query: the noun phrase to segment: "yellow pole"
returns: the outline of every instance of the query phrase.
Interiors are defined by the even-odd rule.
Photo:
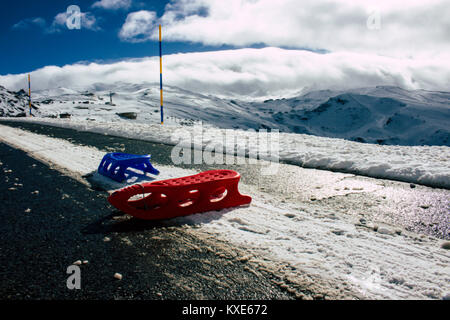
[[[30,74],[28,74],[28,78],[29,90],[29,109],[30,117],[32,116],[31,103],[31,87]]]
[[[159,44],[160,62],[160,104],[161,120],[161,124],[165,123],[164,122],[163,107],[163,94],[162,75],[162,42],[161,29],[161,25],[159,25]]]

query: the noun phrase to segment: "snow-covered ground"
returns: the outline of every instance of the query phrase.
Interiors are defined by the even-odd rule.
[[[23,89],[22,91],[14,92],[10,91],[0,86],[0,116],[5,117],[10,117],[25,116],[26,114],[25,110],[29,108],[28,96]],[[35,109],[34,103],[31,109]]]
[[[351,219],[314,204],[299,206],[259,190],[255,187],[241,183],[239,188],[242,193],[251,195],[253,200],[250,206],[194,215],[170,221],[200,236],[211,236],[218,242],[226,243],[248,253],[242,260],[279,274],[290,284],[298,284],[321,294],[333,297],[382,299],[433,299],[450,298],[450,256],[447,250],[440,248],[440,239],[404,232],[397,234],[390,229],[379,228],[378,232],[354,223]],[[76,145],[64,140],[48,137],[1,125],[0,130],[0,140],[20,149],[58,169],[79,178],[83,175],[95,172],[104,153],[95,148]],[[158,166],[162,174],[156,179],[164,179],[176,176],[190,175],[194,171],[168,166]],[[111,185],[108,179],[94,174],[93,178],[107,189],[113,189],[119,185]],[[314,182],[305,185],[307,192],[314,192]],[[343,175],[339,173],[323,172],[327,175]],[[99,127],[100,131],[107,132],[108,127]],[[304,169],[294,166],[300,175]],[[321,172],[316,172],[315,179],[320,179]],[[88,123],[73,123],[80,126]],[[281,165],[281,170],[289,165]]]
[[[334,90],[306,91],[295,97],[257,101],[246,101],[223,98],[191,92],[174,86],[164,86],[164,100],[166,120],[170,121],[175,118],[186,124],[191,124],[196,120],[216,127],[230,129],[275,129],[287,133],[300,133],[379,144],[398,145],[443,145],[450,146],[450,133],[449,129],[450,115],[450,93],[419,90],[410,91],[396,87],[382,86],[341,91]],[[129,121],[128,117],[136,118],[133,122],[150,123],[157,123],[160,117],[159,110],[160,100],[159,85],[154,83],[133,84],[120,82],[113,84],[95,84],[83,87],[60,88],[32,91],[32,100],[40,110],[33,113],[40,117],[58,117],[63,116],[92,121]],[[6,112],[9,98],[2,99],[1,94],[7,90],[0,88],[0,114],[15,115],[12,111]],[[110,93],[114,93],[110,104]]]
[[[273,142],[271,154],[259,154],[264,159],[296,164],[293,175],[308,176],[300,166],[403,181],[450,189],[449,104],[450,98],[447,92],[408,91],[393,87],[380,87],[344,91],[315,91],[293,98],[254,102],[231,100],[197,94],[174,87],[167,87],[165,93],[166,118],[163,126],[159,124],[159,92],[156,85],[118,83],[114,85],[95,85],[84,88],[58,88],[34,93],[33,100],[39,109],[33,118],[4,118],[0,119],[29,122],[174,145],[180,145],[234,154],[258,155],[262,135],[252,129],[268,129],[268,141]],[[441,298],[450,296],[450,257],[436,238],[407,233],[397,234],[389,229],[381,228],[376,232],[315,204],[298,206],[249,185],[241,184],[240,190],[254,199],[250,207],[232,209],[180,218],[171,221],[205,238],[210,237],[249,252],[245,260],[282,275],[290,283],[305,285],[329,296],[374,298],[379,299]],[[83,176],[95,171],[104,153],[94,148],[75,145],[63,140],[46,137],[0,125],[0,140],[19,148],[81,181]],[[26,111],[26,97],[22,95],[13,106],[9,100],[14,99],[15,93],[3,91],[3,115],[13,116]],[[190,175],[195,171],[162,165],[160,179]],[[93,181],[109,191],[122,186],[94,173]],[[302,185],[306,194],[316,195],[313,182]],[[333,188],[328,175],[343,174],[317,171],[314,179],[327,174],[328,188]],[[367,144],[349,140],[384,143],[392,145]],[[109,92],[114,92],[112,106],[109,102]],[[287,164],[279,164],[278,170],[288,169]],[[437,144],[423,147],[419,144]],[[65,115],[71,118],[60,119]]]
[[[450,189],[450,106],[450,93],[420,90],[410,91],[394,87],[383,86],[342,91],[323,90],[306,92],[294,98],[247,102],[202,95],[171,86],[165,86],[165,124],[161,127],[159,109],[160,97],[158,84],[134,84],[118,82],[114,84],[97,84],[76,88],[61,87],[33,92],[33,102],[38,109],[33,111],[35,118],[20,118],[20,121],[30,121],[88,131],[171,144],[183,143],[190,145],[195,134],[194,148],[212,148],[219,152],[253,154],[258,153],[258,133],[254,130],[268,130],[270,138],[278,141],[277,154],[271,154],[282,161],[306,167],[353,173],[372,177],[392,179]],[[14,93],[0,87],[0,115],[7,116],[23,115],[27,110],[26,92]],[[224,141],[226,129],[233,129],[232,133],[239,141]],[[370,144],[357,142],[375,142]],[[268,157],[260,154],[263,159]]]
[[[391,179],[450,189],[450,147],[444,146],[391,146],[361,143],[340,139],[320,137],[302,134],[268,132],[268,141],[275,142],[271,154],[259,154],[263,158],[275,160],[276,156],[282,161],[306,167],[351,173],[373,177]],[[205,148],[223,152],[251,155],[258,155],[258,142],[258,132],[246,130],[234,130],[230,132],[236,139],[226,141],[227,130],[215,128],[210,126],[183,126],[175,122],[169,122],[163,125],[157,124],[138,123],[130,121],[91,121],[83,119],[21,118],[16,120],[69,128],[79,130],[175,145],[180,143],[198,148]],[[278,148],[275,146],[278,140]]]

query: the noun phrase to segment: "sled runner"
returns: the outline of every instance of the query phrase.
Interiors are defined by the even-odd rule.
[[[154,168],[150,162],[150,155],[136,155],[124,153],[119,153],[107,153],[103,158],[98,168],[98,172],[103,175],[108,177],[116,181],[121,182],[128,178],[125,174],[126,173],[129,175],[135,175],[132,171],[126,169],[133,168],[141,171],[145,174],[146,172],[157,175],[160,174],[158,170]]]
[[[240,174],[231,170],[211,170],[194,175],[185,177],[166,180],[142,183],[129,186],[115,192],[109,196],[108,201],[118,209],[137,218],[149,220],[165,219],[197,213],[215,210],[249,204],[252,200],[250,196],[241,195],[238,190],[238,183],[240,178]]]

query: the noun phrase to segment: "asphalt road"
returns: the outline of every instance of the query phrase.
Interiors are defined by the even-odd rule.
[[[362,218],[375,224],[387,223],[409,231],[432,236],[443,239],[450,239],[450,190],[441,189],[395,181],[358,176],[349,174],[333,173],[324,170],[304,169],[290,164],[281,164],[277,176],[264,176],[260,174],[261,164],[225,165],[208,165],[203,163],[199,165],[191,164],[181,164],[180,167],[201,171],[221,168],[235,170],[241,173],[241,181],[246,184],[256,186],[262,190],[289,202],[294,202],[300,205],[312,205],[347,216],[351,219]],[[152,154],[152,164],[172,165],[171,153],[173,146],[150,142],[68,129],[37,124],[2,120],[2,124],[40,134],[63,139],[76,144],[95,147],[106,152],[125,152],[135,154]],[[339,185],[334,185],[327,179],[333,175],[339,175],[341,180],[351,180],[361,185],[368,184],[380,186],[377,190],[366,192],[356,192],[346,191],[338,195],[335,189]],[[323,180],[318,182],[319,176]]]
[[[0,300],[42,299],[92,299],[96,300],[123,299],[167,299],[171,300],[190,299],[292,299],[296,297],[287,291],[275,285],[273,275],[260,272],[256,274],[243,262],[219,253],[200,240],[184,232],[182,228],[161,223],[125,218],[107,203],[105,192],[93,190],[85,185],[59,173],[20,151],[0,143],[0,213],[2,220],[0,227]],[[66,283],[69,276],[66,269],[77,260],[88,262],[81,265],[81,289],[68,289]],[[123,275],[121,280],[114,278],[115,272]]]
[[[195,236],[184,227],[164,222],[152,222],[133,219],[116,211],[106,202],[106,192],[91,189],[88,185],[68,177],[30,157],[24,152],[0,143],[0,197],[2,204],[0,211],[4,223],[0,225],[0,298],[8,300],[17,299],[218,299],[274,299],[323,298],[315,293],[298,287],[292,290],[274,274],[257,270],[239,259],[239,250],[228,247],[226,252],[220,252],[225,246],[217,246]],[[261,176],[259,165],[222,166],[240,171],[244,184],[252,185],[284,201],[314,207],[329,212],[336,212],[352,220],[362,217],[369,221],[385,221],[409,230],[446,239],[450,238],[449,227],[449,190],[431,188],[418,185],[412,187],[407,183],[309,169],[283,164],[277,176]],[[152,153],[154,165],[172,165],[170,154],[173,146],[34,124],[1,121],[3,124],[52,137],[65,139],[75,144],[92,146],[106,152],[119,151],[140,154]],[[68,290],[66,268],[78,260],[89,262],[81,265],[81,290]],[[363,192],[350,190],[337,192],[335,187],[340,183],[376,186],[374,190],[367,189]],[[208,170],[214,167],[203,165],[181,165],[189,169]],[[122,280],[114,279],[115,272],[123,276]],[[332,181],[338,175],[337,184]]]

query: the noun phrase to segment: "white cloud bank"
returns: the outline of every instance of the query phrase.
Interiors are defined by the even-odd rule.
[[[269,46],[320,49],[331,51],[347,51],[403,57],[429,57],[438,56],[444,52],[450,52],[449,36],[450,32],[450,1],[444,0],[366,0],[362,1],[348,0],[226,0],[173,0],[166,6],[164,14],[157,22],[163,24],[163,36],[166,41],[186,41],[211,45],[227,45],[246,46],[262,43]],[[158,40],[158,30],[150,25],[143,33],[139,35],[141,40],[145,38]],[[133,41],[133,36],[122,40]]]
[[[300,50],[288,50],[276,48],[244,49],[222,51],[168,55],[163,58],[163,78],[164,84],[176,86],[199,93],[240,98],[262,98],[286,96],[291,95],[305,88],[314,89],[344,89],[380,85],[394,85],[409,89],[449,90],[450,84],[450,61],[431,59],[403,59],[384,57],[376,55],[340,52],[323,54]],[[32,72],[33,89],[49,89],[59,87],[73,87],[86,86],[96,83],[112,83],[120,81],[134,83],[159,82],[159,57],[152,57],[137,60],[123,61],[110,64],[77,64],[61,67],[49,66]],[[0,85],[16,91],[27,86],[26,74],[0,76]]]

